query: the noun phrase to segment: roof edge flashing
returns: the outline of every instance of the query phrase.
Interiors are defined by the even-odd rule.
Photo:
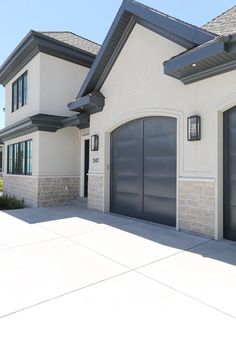
[[[87,67],[91,67],[97,55],[88,52],[84,50],[73,46],[35,31],[31,30],[24,38],[15,49],[3,63],[0,68],[0,84],[5,85],[38,53],[41,52]]]
[[[180,45],[184,48],[189,49],[197,45],[200,45],[217,37],[216,35],[197,27],[154,10],[147,6],[131,0],[124,0],[109,30],[98,55],[95,60],[87,76],[78,93],[77,98],[78,99],[95,90],[100,90],[118,56],[126,41],[123,42],[120,46],[120,50],[116,52],[116,48],[120,43],[121,38],[129,25],[129,23],[126,17],[133,17],[136,23],[142,22],[142,25],[149,23],[149,29],[154,30],[154,26],[158,32],[162,31],[161,35],[165,36]],[[126,36],[127,41],[128,36]]]

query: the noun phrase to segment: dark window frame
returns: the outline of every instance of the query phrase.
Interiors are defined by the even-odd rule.
[[[19,109],[27,104],[28,90],[28,71],[25,71],[19,78],[12,83],[12,113]]]
[[[16,175],[32,175],[32,139],[30,139],[25,141],[14,144],[11,144],[7,146],[7,174]]]

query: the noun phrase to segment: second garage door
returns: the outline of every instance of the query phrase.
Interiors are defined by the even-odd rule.
[[[158,223],[172,226],[176,226],[176,119],[168,117],[148,117],[130,122],[116,129],[111,136],[111,211],[117,213],[147,220],[154,221]]]

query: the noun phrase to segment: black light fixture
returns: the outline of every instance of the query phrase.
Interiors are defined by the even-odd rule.
[[[99,149],[99,136],[97,135],[92,135],[91,138],[91,151],[98,151]]]
[[[195,116],[188,117],[187,133],[187,137],[188,141],[196,141],[201,140],[201,117],[198,115],[193,115]]]

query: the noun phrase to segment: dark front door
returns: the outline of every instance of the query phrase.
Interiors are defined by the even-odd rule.
[[[224,237],[232,240],[236,241],[236,107],[233,108],[224,113]]]
[[[84,160],[84,197],[87,197],[88,195],[88,181],[89,163],[89,139],[86,139],[84,143],[84,153],[85,151]]]
[[[167,117],[147,117],[147,118],[135,120],[120,127],[113,132],[111,136],[111,211],[116,213],[153,221],[158,223],[172,226],[176,226],[176,119]]]

